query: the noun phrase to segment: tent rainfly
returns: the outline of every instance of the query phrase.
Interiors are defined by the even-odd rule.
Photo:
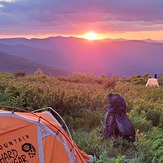
[[[149,78],[146,84],[146,88],[147,86],[151,86],[158,87],[159,86],[158,79],[154,78]]]
[[[13,109],[15,107],[7,106],[0,106],[1,110],[0,111],[0,163],[84,163],[93,162],[93,156],[89,155],[83,151],[79,149],[75,143],[72,139],[68,129],[63,119],[62,119],[64,124],[67,129],[67,131],[64,130],[61,125],[57,120],[51,113],[51,112],[55,113],[61,118],[59,114],[54,110],[52,108],[48,108],[40,109],[35,112],[25,112],[20,108],[16,108],[15,111],[10,111],[2,110],[2,108],[8,108]]]

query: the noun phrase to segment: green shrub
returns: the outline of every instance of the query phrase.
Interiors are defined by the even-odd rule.
[[[135,128],[141,131],[149,131],[152,127],[152,122],[147,120],[146,118],[141,116],[142,115],[134,115],[136,116],[132,117],[132,122]]]
[[[101,146],[102,136],[101,138],[100,134],[98,130],[93,130],[93,131],[88,134],[89,133],[83,132],[76,132],[72,134],[76,136],[74,138],[77,143],[79,147],[88,153],[94,155],[92,156],[98,157],[101,153]]]
[[[155,109],[149,109],[147,112],[147,116],[146,114],[147,120],[150,120],[152,122],[153,126],[159,126],[161,120],[161,116],[163,113],[160,113],[162,112],[158,109],[154,108]]]

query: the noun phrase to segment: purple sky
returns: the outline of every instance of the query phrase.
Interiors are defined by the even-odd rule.
[[[109,35],[118,34],[120,35],[125,32],[128,32],[132,34],[135,32],[145,32],[143,31],[151,32],[151,39],[153,34],[157,34],[161,35],[163,41],[163,0],[12,0],[0,0],[0,37],[9,35],[20,36],[37,35],[35,36],[48,35],[80,35],[91,30],[104,34]]]

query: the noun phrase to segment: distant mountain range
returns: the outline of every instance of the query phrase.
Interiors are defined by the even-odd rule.
[[[141,75],[147,73],[152,75],[156,73],[159,75],[163,74],[162,64],[163,56],[163,43],[148,41],[150,40],[122,40],[124,39],[116,40],[107,39],[101,40],[91,41],[83,39],[72,37],[49,37],[51,38],[39,39],[30,39],[20,38],[0,39],[0,71],[4,71],[4,66],[6,71],[11,72],[12,68],[11,67],[11,63],[7,64],[9,62],[12,60],[17,59],[15,66],[15,68],[20,69],[25,69],[25,71],[30,73],[40,66],[44,73],[45,69],[47,75],[48,71],[52,74],[52,72],[61,72],[60,75],[66,74],[66,72],[81,72],[97,74],[97,75],[101,74],[112,75],[114,74],[121,77],[128,77],[136,74]],[[7,60],[4,62],[4,58]],[[3,64],[6,62],[6,66]]]

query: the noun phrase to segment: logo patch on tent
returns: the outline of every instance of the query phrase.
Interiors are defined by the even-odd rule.
[[[9,150],[5,152],[1,153],[0,158],[0,163],[25,163],[29,162],[26,157],[25,155],[19,155],[17,150],[13,149],[12,149],[10,150]]]
[[[19,144],[19,143],[23,143],[22,142],[27,140],[31,138],[30,137],[29,135],[21,135],[23,136],[13,138],[12,140],[7,141],[0,144],[0,150],[2,150],[7,149],[11,147],[11,148],[15,148],[13,147]]]
[[[26,143],[22,145],[22,151],[26,152],[27,154],[28,152],[29,157],[32,158],[36,155],[36,151],[33,145],[29,143]]]

